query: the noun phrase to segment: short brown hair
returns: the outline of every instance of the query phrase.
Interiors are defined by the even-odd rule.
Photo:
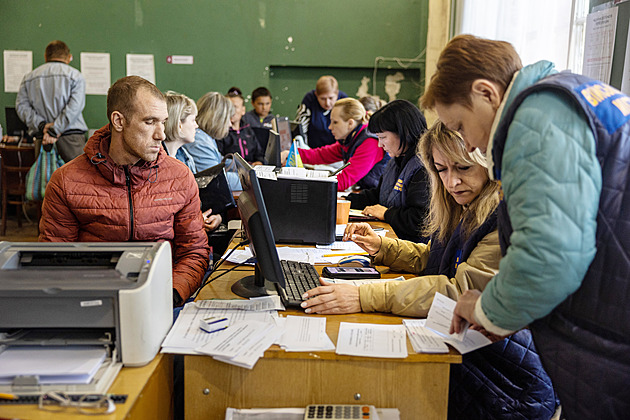
[[[70,51],[68,47],[64,42],[59,40],[51,41],[47,46],[45,50],[45,60],[46,62],[50,61],[54,59],[66,59],[70,55]]]
[[[457,103],[469,107],[471,106],[470,98],[471,88],[474,81],[480,79],[486,79],[498,84],[505,91],[509,85],[515,73],[523,67],[519,56],[513,46],[509,42],[490,40],[469,35],[460,35],[455,37],[449,42],[441,53],[437,63],[437,69],[423,95],[420,99],[422,109],[433,109],[437,102],[448,106]]]
[[[143,78],[138,76],[128,76],[117,80],[108,90],[107,99],[107,117],[111,124],[111,116],[114,111],[118,111],[127,119],[131,119],[136,110],[134,100],[137,96],[137,92],[141,89],[146,89],[155,97],[165,101],[164,95],[154,84]]]
[[[325,75],[320,77],[317,81],[315,91],[316,95],[318,95],[330,92],[338,92],[339,90],[337,81],[334,77],[329,75]]]

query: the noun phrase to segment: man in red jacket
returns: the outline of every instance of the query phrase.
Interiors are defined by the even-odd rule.
[[[96,131],[86,144],[83,154],[55,171],[47,185],[40,223],[40,241],[97,242],[147,241],[151,242],[167,240],[171,243],[173,254],[173,306],[179,306],[197,290],[208,267],[210,249],[207,243],[207,236],[204,230],[197,185],[191,172],[186,165],[174,158],[167,156],[160,144],[165,138],[164,125],[168,115],[165,98],[155,85],[137,76],[128,76],[117,81],[108,91],[107,108],[109,124]]]

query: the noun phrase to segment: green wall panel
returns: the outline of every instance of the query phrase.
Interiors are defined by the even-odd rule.
[[[80,52],[110,52],[112,82],[125,75],[125,53],[155,54],[156,85],[162,90],[174,90],[188,95],[195,100],[208,91],[226,92],[231,85],[239,86],[246,96],[255,88],[262,85],[271,87],[275,99],[274,113],[293,116],[302,96],[313,87],[318,76],[336,71],[344,79],[341,88],[351,95],[355,93],[364,74],[371,79],[375,56],[414,58],[425,49],[428,7],[428,0],[176,0],[0,0],[0,46],[2,50],[33,50],[33,68],[44,62],[43,51],[49,40],[60,39],[66,42],[74,55],[73,66],[80,69]],[[405,75],[399,97],[416,98],[420,95],[418,81],[425,67],[421,63],[406,71],[395,66],[388,70],[379,68],[377,85],[384,85],[384,77],[399,70]],[[106,123],[105,96],[87,95],[84,115],[90,128],[97,128]],[[194,65],[176,65],[165,63],[168,55],[194,55]],[[0,99],[1,107],[14,106],[16,93],[4,93],[4,79]],[[4,112],[0,112],[0,123],[4,124]]]

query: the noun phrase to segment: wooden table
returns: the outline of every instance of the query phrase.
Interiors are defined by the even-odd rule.
[[[97,419],[101,420],[128,419],[158,419],[171,420],[173,416],[173,355],[158,354],[149,364],[141,367],[123,367],[108,392],[114,394],[127,394],[128,398],[124,404],[117,404],[115,412],[109,415],[81,415],[75,408],[71,407],[59,412],[51,412],[39,410],[37,405],[0,405],[0,418],[19,418],[48,420],[75,419]]]
[[[226,408],[301,407],[315,403],[368,404],[380,407],[392,407],[400,409],[401,419],[445,419],[447,414],[449,370],[451,363],[461,363],[461,357],[458,352],[451,349],[449,354],[416,354],[408,340],[407,344],[409,356],[404,359],[386,359],[337,355],[334,351],[300,352],[286,352],[274,344],[251,370],[216,361],[210,357],[185,355],[185,407],[186,419],[224,419]],[[402,318],[389,314],[361,313],[357,314],[327,316],[326,332],[336,345],[340,322],[400,324]],[[199,295],[199,299],[219,298],[224,299],[238,298],[230,290],[231,284],[251,271],[232,271],[205,287]],[[390,273],[383,267],[379,267],[385,278],[397,277],[401,273]],[[281,316],[305,314],[301,311],[292,309],[280,313]]]

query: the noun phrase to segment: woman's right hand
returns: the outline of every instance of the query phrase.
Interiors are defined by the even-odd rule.
[[[343,240],[346,241],[351,240],[371,255],[375,255],[380,249],[382,240],[380,236],[375,233],[375,232],[368,223],[351,223],[346,226],[344,233]]]

